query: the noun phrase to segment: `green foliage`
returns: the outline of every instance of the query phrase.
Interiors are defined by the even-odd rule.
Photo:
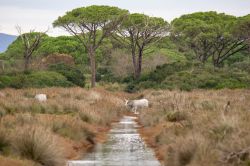
[[[23,81],[27,84],[23,86],[32,87],[37,87],[42,88],[40,87],[45,87],[50,86],[48,87],[54,86],[58,86],[67,87],[72,85],[72,83],[68,82],[65,77],[58,73],[54,72],[40,71],[42,72],[35,72],[23,77],[20,78],[25,80]],[[17,83],[19,81],[18,79]]]
[[[128,14],[128,10],[123,10],[116,7],[104,6],[100,6],[94,5],[92,6],[84,7],[73,9],[72,11],[68,12],[63,16],[54,21],[53,26],[56,27],[62,27],[70,33],[73,33],[82,44],[87,48],[87,46],[89,50],[89,44],[93,44],[94,47],[92,49],[96,50],[96,49],[102,41],[110,32],[116,28],[115,24],[117,24]],[[79,27],[79,31],[74,27]],[[75,35],[76,34],[82,34],[80,35]],[[97,30],[100,29],[99,31]]]
[[[227,68],[221,69],[212,68],[209,66],[203,66],[199,63],[195,64],[188,62],[178,62],[180,63],[167,64],[157,67],[157,69],[141,77],[141,79],[135,82],[136,81],[126,80],[129,82],[126,91],[133,92],[142,88],[142,89],[153,88],[157,89],[161,88],[166,89],[178,89],[182,90],[189,91],[193,89],[219,89],[228,88],[232,89],[241,88],[250,88],[250,77],[249,73],[236,69]]]
[[[157,30],[162,27],[166,26],[170,26],[169,25],[163,18],[157,17],[150,17],[144,14],[136,13],[132,13],[134,14],[130,14],[124,22],[123,20],[122,28],[128,29],[132,27],[137,27],[138,29],[138,31],[143,31],[145,29],[149,29],[153,31],[154,30],[152,29]]]
[[[134,32],[138,30],[142,32],[146,30],[152,32],[161,27],[166,25],[168,32],[169,24],[161,18],[150,17],[143,14],[128,14],[128,11],[120,9],[116,7],[102,6],[89,6],[75,9],[58,18],[54,23],[54,27],[60,27],[68,24],[78,26],[82,23],[88,26],[96,25],[96,37],[91,36],[91,32],[85,31],[86,39],[82,34],[75,37],[69,36],[51,37],[44,35],[40,46],[33,55],[41,57],[56,53],[67,54],[73,56],[78,67],[74,67],[63,64],[54,64],[49,67],[50,72],[36,72],[0,75],[0,88],[11,87],[17,88],[34,87],[61,86],[69,86],[76,85],[84,87],[85,82],[85,78],[82,70],[87,71],[86,76],[90,72],[86,65],[81,64],[89,64],[88,50],[83,45],[83,43],[98,44],[99,40],[103,43],[95,50],[97,71],[96,76],[97,81],[110,82],[121,82],[127,84],[126,91],[131,92],[137,91],[141,88],[156,88],[179,89],[188,91],[196,88],[209,89],[234,88],[249,88],[250,84],[249,77],[250,71],[249,50],[235,53],[229,57],[220,65],[221,69],[213,68],[210,63],[213,62],[212,53],[216,45],[219,49],[226,40],[231,41],[238,39],[244,39],[249,37],[250,15],[242,17],[235,17],[221,13],[211,12],[200,12],[184,15],[174,20],[171,24],[171,35],[163,37],[160,41],[150,44],[144,52],[144,58],[149,58],[158,54],[166,56],[169,63],[158,67],[154,71],[150,71],[141,75],[140,79],[135,81],[132,76],[124,78],[116,78],[111,70],[110,64],[112,63],[111,54],[112,49],[127,49],[124,45],[111,38],[102,37],[108,30],[112,24],[111,22],[119,23],[119,20],[127,16],[121,27],[125,31],[129,29]],[[0,55],[1,58],[6,60],[5,66],[17,66],[18,62],[17,60],[23,57],[23,46],[20,36],[9,47],[7,51]],[[194,57],[200,61],[204,60],[209,63],[205,63],[195,62]],[[105,28],[98,27],[105,24]],[[32,37],[35,33],[28,34]],[[80,69],[79,70],[80,65],[85,67]],[[144,38],[141,35],[140,39]]]
[[[183,70],[187,69],[190,65],[190,63],[184,62],[174,62],[176,63],[161,65],[163,66],[158,66],[155,71],[150,72],[149,74],[141,78],[141,81],[145,81],[148,80],[160,83],[161,82],[168,76],[169,76],[174,73],[174,72]]]
[[[33,72],[26,74],[20,73],[8,75],[0,76],[0,81],[2,85],[2,88],[6,87],[19,88],[25,88],[32,87],[39,88],[56,86],[67,87],[72,86],[73,84],[67,80],[64,76],[59,73],[50,71],[42,71],[38,72]]]
[[[10,86],[13,81],[13,78],[8,76],[2,75],[4,76],[0,76],[0,88],[4,88]]]
[[[72,82],[72,83],[81,87],[84,87],[85,85],[85,80],[84,73],[80,70],[75,67],[65,65],[64,63],[58,63],[60,64],[56,64],[50,65],[49,70],[54,71],[61,74],[66,77],[68,81]]]
[[[70,55],[73,56],[76,62],[76,63],[85,64],[88,62],[87,54],[86,51],[79,41],[75,38],[71,36],[61,36],[57,37],[47,37],[43,42],[41,45],[41,47],[37,50],[37,54],[40,56],[46,56],[48,55],[57,53]]]
[[[246,61],[247,57],[247,54],[242,52],[239,52],[237,53],[233,56],[229,57],[225,62],[225,64],[230,65],[228,66],[235,64],[233,63],[237,63],[241,62]]]
[[[34,53],[35,57],[42,57],[57,53],[71,55],[74,59],[77,65],[78,64],[88,64],[89,60],[87,53],[85,49],[79,41],[75,37],[71,36],[61,36],[57,37],[44,37],[40,46]],[[4,59],[6,59],[6,63],[9,63],[14,64],[17,60],[22,58],[23,54],[23,50],[20,39],[19,38],[11,44],[5,53],[2,53],[1,56]],[[104,40],[102,46],[96,50],[97,60],[100,63],[105,61],[105,60],[110,54],[112,47],[110,40]]]
[[[174,49],[161,49],[160,48],[159,53],[164,55],[169,59],[167,60],[171,63],[176,62],[182,62],[186,60],[186,58],[183,53],[180,52]]]
[[[48,37],[44,37],[41,43],[39,48],[35,51],[34,56],[37,57],[41,57],[57,53],[70,55],[74,57],[76,63],[80,64],[84,64],[88,63],[88,60],[86,52],[78,40],[73,37],[69,36],[50,37],[46,36]],[[22,58],[23,54],[23,48],[22,43],[20,38],[17,38],[8,48],[6,52],[2,55],[3,58],[9,61],[11,61]]]
[[[164,37],[159,41],[155,43],[154,44],[156,48],[160,48],[174,50],[178,50],[178,46],[176,44],[171,38],[172,37],[167,36],[165,37]]]
[[[210,58],[213,62],[213,65],[217,67],[223,65],[224,61],[230,57],[236,55],[234,54],[240,51],[246,49],[245,42],[235,36],[234,30],[237,23],[237,18],[233,16],[227,15],[223,13],[209,12],[199,12],[185,15],[184,15],[179,18],[175,19],[172,23],[172,31],[171,35],[177,42],[180,41],[179,44],[185,44],[196,53],[196,58],[202,62],[207,62]],[[246,33],[243,34],[246,35]]]
[[[94,87],[96,82],[95,78],[96,72],[94,63],[96,63],[96,52],[97,50],[103,42],[103,40],[109,36],[112,32],[116,30],[128,13],[128,11],[117,8],[119,7],[101,6],[93,5],[91,6],[78,8],[71,10],[73,11],[68,12],[63,16],[54,21],[53,26],[56,27],[63,27],[67,31],[75,36],[81,43],[87,51],[91,62],[95,62],[90,64],[91,66],[91,86]]]
[[[23,43],[21,37],[19,36],[8,48],[7,50],[3,55],[4,58],[8,60],[8,59],[12,58],[15,59],[19,59],[23,57],[24,55],[24,51],[25,51]],[[23,35],[27,35],[30,40],[30,43],[34,42],[35,38],[35,36],[39,33],[37,32],[31,32],[33,33],[28,33]],[[45,34],[44,33],[41,39],[41,43],[47,38],[49,37]],[[35,56],[39,55],[37,53],[37,49],[34,53],[34,57]],[[41,45],[42,44],[38,45],[41,46]]]
[[[141,75],[141,68],[144,55],[145,48],[157,41],[167,34],[169,31],[170,27],[169,23],[162,18],[156,17],[151,17],[144,14],[134,13],[129,15],[128,16],[123,22],[120,27],[120,31],[117,32],[120,33],[116,36],[122,36],[122,42],[129,48],[131,53],[133,57],[133,59],[136,59],[135,63],[133,63],[134,73],[135,78],[138,79]]]
[[[234,34],[238,37],[242,39],[247,38],[249,39],[250,37],[250,14],[247,15],[242,17],[239,17],[235,26],[233,30]]]
[[[239,62],[234,63],[232,66],[232,67],[242,71],[248,72],[250,75],[250,60],[247,61],[246,59],[245,61]]]
[[[77,8],[69,12],[67,12],[67,14],[63,16],[58,18],[53,24],[55,26],[61,26],[72,23],[79,24],[77,23],[83,22],[87,24],[102,24],[108,22],[110,21],[108,20],[117,19],[113,16],[119,15],[117,16],[124,16],[122,15],[127,14],[127,10],[122,10],[116,7],[104,6],[100,6],[94,5],[92,6],[85,7],[79,8]]]
[[[119,82],[120,80],[120,79],[115,77],[112,72],[109,68],[99,68],[97,69],[96,80],[97,82],[101,81],[106,82],[110,82],[114,83],[115,82]]]
[[[174,33],[180,33],[185,36],[189,37],[188,40],[192,40],[191,37],[196,37],[200,34],[205,33],[209,36],[213,36],[215,32],[211,31],[213,30],[229,32],[231,27],[234,23],[235,20],[236,22],[236,17],[228,15],[221,13],[219,14],[215,12],[198,12],[196,13],[195,13],[184,15],[179,18],[176,18],[171,24],[173,25],[173,29]]]
[[[133,93],[139,90],[138,86],[134,83],[132,83],[134,82],[130,83],[126,86],[125,91],[129,93]]]

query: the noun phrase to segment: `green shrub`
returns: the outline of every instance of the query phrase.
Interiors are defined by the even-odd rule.
[[[2,129],[0,129],[0,155],[2,151],[3,152],[7,146],[8,147],[10,145],[9,138],[8,140],[6,130]]]
[[[28,87],[27,82],[27,75],[23,74],[19,74],[21,75],[13,76],[13,77],[12,81],[9,86],[13,88],[19,89],[21,88]]]
[[[97,82],[101,81],[108,82],[114,82],[112,83],[116,82],[119,82],[120,80],[121,79],[117,78],[113,75],[111,70],[107,68],[98,68],[97,71],[96,76],[96,80]]]
[[[171,111],[173,112],[168,112],[166,115],[166,120],[172,122],[178,122],[183,120],[187,120],[187,114],[183,112],[177,111]]]
[[[134,77],[131,75],[127,77],[126,77],[121,81],[124,83],[130,83],[134,81]],[[147,80],[147,77],[144,79]],[[141,81],[143,81],[142,79]]]
[[[9,76],[5,75],[1,76],[0,77],[0,88],[4,88],[10,86],[10,85],[13,81],[13,78]]]
[[[27,75],[25,82],[27,87],[36,87],[40,88],[41,87],[45,87],[50,86],[48,87],[57,86],[67,87],[72,86],[72,83],[71,83],[62,75],[56,72],[46,71],[42,71],[40,72],[34,72],[29,75]]]
[[[179,86],[180,90],[186,91],[190,91],[194,89],[195,88],[191,86],[193,85],[187,84],[182,84],[181,86],[180,84],[180,88]]]
[[[67,78],[67,80],[78,86],[83,87],[85,86],[85,77],[83,72],[75,67],[70,66],[66,65],[63,63],[60,63],[56,64],[50,65],[49,70],[57,72],[61,74]]]
[[[250,61],[244,61],[242,62],[238,62],[233,64],[232,67],[236,68],[242,71],[246,71],[246,72],[250,73]]]
[[[175,49],[169,49],[163,48],[159,50],[160,53],[164,55],[168,58],[168,61],[172,62],[176,62],[185,61],[186,59],[186,58],[183,53],[182,53]],[[157,47],[156,49],[158,49]]]
[[[214,88],[218,86],[218,81],[213,79],[209,80],[208,80],[199,85],[199,88],[205,89],[209,89]]]
[[[149,88],[153,88],[157,89],[160,88],[160,84],[158,83],[156,83],[152,81],[143,81],[145,82],[140,82],[139,85],[139,87],[142,87],[146,89]]]
[[[190,66],[190,63],[184,62],[174,62],[176,63],[169,64],[165,64],[161,66],[157,66],[155,70],[149,73],[148,76],[145,76],[139,80],[142,81],[149,80],[154,81],[159,83],[165,80],[165,78],[179,71],[182,71],[186,69]]]
[[[231,79],[227,79],[222,82],[219,82],[217,86],[215,87],[218,89],[228,88],[233,89],[242,88],[246,88],[250,85],[247,85],[246,83],[238,81],[239,80]]]
[[[215,68],[210,65],[203,65],[199,63],[193,62],[195,63],[185,62],[178,62],[180,63],[167,64],[157,67],[155,71],[149,73],[142,76],[140,80],[132,82],[130,79],[127,79],[128,83],[127,91],[133,91],[136,87],[136,90],[140,89],[144,89],[151,88],[157,89],[161,88],[166,89],[178,89],[188,91],[199,88],[204,89],[217,89],[228,88],[232,89],[239,88],[250,88],[250,77],[249,73],[248,73],[236,68],[226,68],[228,67],[220,68]]]
[[[23,88],[33,87],[37,88],[50,87],[55,86],[68,87],[73,85],[72,83],[67,80],[64,76],[59,73],[50,71],[41,71],[37,72],[32,72],[29,74],[24,74],[22,73],[18,74],[14,74],[2,76],[0,76],[0,86],[3,88],[7,87],[18,88],[16,89]]]
[[[139,88],[135,83],[131,83],[127,85],[125,89],[125,92],[132,93],[134,93],[139,90]]]

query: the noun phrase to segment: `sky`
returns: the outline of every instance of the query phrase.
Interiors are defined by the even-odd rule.
[[[60,16],[64,15],[66,11],[69,11],[75,8],[86,6],[95,5],[107,5],[120,7],[120,8],[129,10],[132,13],[137,12],[146,14],[152,16],[158,17],[162,17],[169,22],[175,18],[185,14],[201,11],[215,11],[232,15],[238,16],[242,16],[250,14],[250,0],[0,0],[0,33],[5,33],[15,35],[17,35],[16,25],[22,28],[23,32],[27,32],[31,30],[41,31],[45,31],[49,28],[48,34],[51,36],[65,35],[68,33],[58,28],[54,29],[52,26],[53,21],[57,19],[59,15]]]

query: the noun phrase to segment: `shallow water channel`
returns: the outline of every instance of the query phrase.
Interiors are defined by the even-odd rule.
[[[111,129],[108,135],[108,139],[105,143],[101,144],[97,144],[94,150],[85,156],[82,160],[78,160],[68,161],[68,166],[160,166],[159,161],[155,158],[153,150],[146,146],[144,142],[137,131],[138,125],[135,121],[136,117],[128,116],[124,116],[120,122],[113,124]]]

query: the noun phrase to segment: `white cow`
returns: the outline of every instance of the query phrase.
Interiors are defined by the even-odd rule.
[[[48,99],[47,98],[46,94],[37,94],[36,96],[35,94],[35,99],[39,101],[40,102],[44,102]]]
[[[125,98],[125,106],[131,109],[132,109],[132,110],[136,115],[137,113],[137,108],[145,108],[149,106],[149,101],[146,99],[132,100],[126,100]]]

